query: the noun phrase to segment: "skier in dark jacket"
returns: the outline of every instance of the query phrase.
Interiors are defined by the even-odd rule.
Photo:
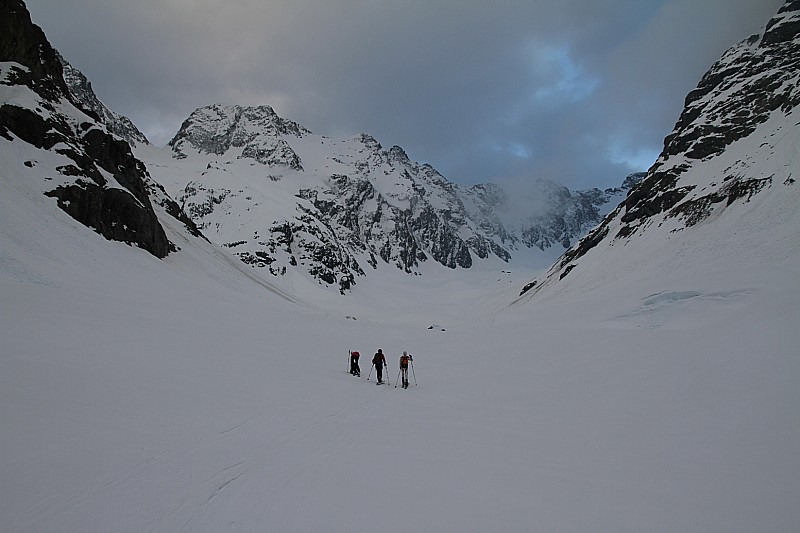
[[[382,370],[386,362],[382,349],[378,349],[377,353],[374,356],[372,361],[375,366],[378,383],[383,383],[382,376]]]

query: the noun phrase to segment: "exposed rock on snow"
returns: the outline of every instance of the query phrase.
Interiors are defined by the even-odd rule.
[[[197,232],[192,222],[184,216],[162,188],[150,180],[144,164],[133,156],[129,144],[108,132],[92,109],[70,92],[63,78],[62,64],[57,53],[50,45],[41,29],[32,23],[28,11],[21,2],[11,1],[0,25],[0,33],[3,67],[0,73],[0,92],[3,96],[0,108],[0,136],[10,142],[22,142],[60,156],[64,163],[53,169],[55,175],[46,179],[53,185],[43,184],[45,194],[57,199],[57,205],[75,219],[109,239],[131,243],[159,257],[165,257],[174,247],[169,241],[151,203],[151,195],[173,215],[182,220],[192,231]]]

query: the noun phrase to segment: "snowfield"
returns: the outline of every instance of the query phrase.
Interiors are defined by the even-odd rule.
[[[492,254],[467,270],[426,262],[406,273],[395,267],[374,269],[341,296],[298,268],[279,278],[244,264],[233,255],[245,237],[256,242],[274,220],[264,214],[296,201],[297,184],[319,185],[360,156],[369,138],[334,141],[307,134],[297,144],[310,173],[305,176],[274,131],[249,150],[285,173],[230,155],[175,159],[164,149],[139,146],[153,196],[179,195],[193,179],[211,171],[214,189],[200,198],[219,206],[211,217],[200,214],[211,242],[194,236],[157,201],[153,208],[175,250],[162,261],[141,248],[110,241],[75,220],[43,193],[88,179],[73,162],[93,165],[81,132],[102,126],[58,94],[46,101],[11,79],[11,63],[0,64],[0,380],[0,529],[3,533],[436,532],[790,532],[800,525],[800,122],[794,92],[796,47],[773,52],[787,92],[774,101],[757,62],[742,80],[760,91],[743,93],[732,116],[727,93],[695,119],[703,123],[741,125],[756,111],[754,131],[724,139],[719,131],[683,130],[685,146],[669,154],[690,205],[671,214],[662,196],[676,193],[671,182],[643,181],[634,228],[616,211],[605,221],[608,238],[592,237],[545,272],[541,254],[516,254],[508,265]],[[390,166],[376,173],[387,197],[411,204],[408,176]],[[795,34],[800,12],[788,1],[786,18],[772,28],[771,40]],[[379,347],[388,357],[387,384],[378,387],[369,360]],[[414,355],[409,389],[396,388],[400,355],[405,349]],[[61,141],[52,151],[40,150],[34,115]],[[361,378],[348,374],[350,349],[361,351]],[[341,162],[323,155],[333,142],[340,142]],[[128,230],[136,217],[108,219]],[[37,51],[39,61],[50,46],[31,38]],[[47,93],[47,77],[27,82]],[[740,54],[757,43],[748,38]]]
[[[686,267],[618,274],[583,291],[512,303],[532,273],[509,266],[415,276],[372,275],[347,296],[334,296],[310,284],[281,289],[207,242],[186,236],[178,224],[164,229],[181,250],[160,261],[141,249],[106,240],[71,219],[40,193],[40,166],[22,167],[18,143],[3,144],[0,211],[0,523],[6,532],[435,531],[792,531],[800,521],[800,327],[800,255],[794,238],[774,256],[746,254],[741,262],[715,263],[713,249],[697,247]],[[378,347],[387,353],[389,386],[377,386],[368,361]],[[402,349],[415,355],[410,388],[394,388]],[[346,373],[349,349],[362,352],[360,379]]]

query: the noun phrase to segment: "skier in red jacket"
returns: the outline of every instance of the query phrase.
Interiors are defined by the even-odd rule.
[[[360,372],[359,361],[360,353],[357,351],[351,351],[350,354],[350,373],[353,375],[360,376]]]
[[[408,368],[409,362],[413,361],[413,357],[404,350],[400,358],[400,368],[402,375],[402,388],[408,388],[409,383],[408,378]]]

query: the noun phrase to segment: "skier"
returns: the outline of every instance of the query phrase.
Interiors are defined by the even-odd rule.
[[[360,353],[357,351],[352,351],[350,354],[350,373],[356,376],[360,376],[360,372],[359,361]]]
[[[400,368],[402,375],[402,388],[408,388],[409,383],[408,378],[408,366],[410,361],[413,361],[413,357],[404,350],[400,360]]]
[[[382,376],[382,370],[386,362],[382,349],[378,349],[377,353],[374,356],[372,362],[375,366],[377,378],[377,384],[383,383]]]

